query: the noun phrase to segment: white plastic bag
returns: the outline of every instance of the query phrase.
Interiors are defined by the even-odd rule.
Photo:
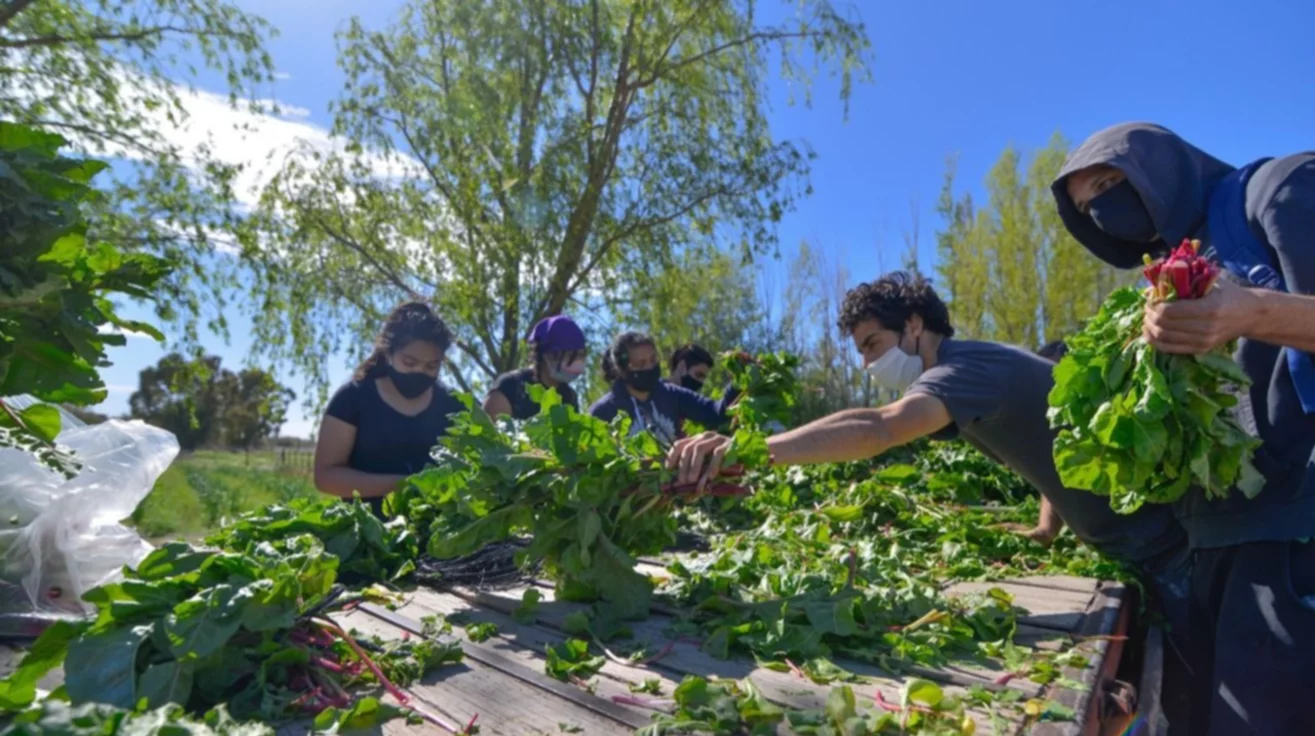
[[[70,480],[38,463],[30,454],[11,449],[0,449],[0,613],[31,611],[74,614],[92,613],[92,607],[81,600],[84,591],[118,577],[124,565],[135,566],[153,548],[133,530],[119,523],[130,516],[179,452],[177,440],[170,432],[135,421],[110,421],[90,427],[61,409],[63,421],[57,443],[72,450],[83,470]],[[29,396],[6,398],[5,402],[18,410],[34,402]]]

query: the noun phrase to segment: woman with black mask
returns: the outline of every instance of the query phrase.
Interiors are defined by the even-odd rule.
[[[405,478],[421,470],[429,462],[431,450],[450,426],[449,416],[466,408],[436,380],[452,336],[444,322],[425,304],[411,301],[396,308],[387,318],[371,355],[359,366],[352,380],[340,388],[331,399],[321,423],[314,460],[314,483],[321,492],[347,499],[358,493],[381,518],[383,499]]]
[[[710,429],[726,424],[727,416],[721,405],[688,389],[661,380],[661,366],[656,345],[650,336],[636,332],[626,332],[616,338],[609,350],[609,375],[614,381],[611,391],[590,408],[591,415],[609,422],[620,413],[626,413],[631,419],[631,434],[647,430],[662,446],[669,446],[684,435],[683,425],[687,419]]]

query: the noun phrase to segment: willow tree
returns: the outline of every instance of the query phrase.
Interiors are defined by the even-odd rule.
[[[0,118],[59,134],[76,147],[112,162],[112,168],[97,181],[106,195],[84,205],[92,235],[122,247],[167,257],[176,267],[159,290],[159,305],[195,328],[197,315],[221,302],[210,314],[220,314],[233,272],[219,267],[232,262],[214,258],[215,246],[228,244],[236,221],[234,183],[244,164],[224,157],[193,126],[191,111],[198,94],[188,88],[205,70],[220,77],[227,89],[219,102],[244,111],[271,109],[262,101],[275,74],[265,45],[275,32],[264,20],[222,0],[10,0],[0,3]]]
[[[808,153],[799,144],[773,139],[765,118],[771,57],[779,60],[781,76],[805,90],[819,65],[839,75],[846,100],[855,74],[865,75],[868,43],[863,25],[822,0],[793,3],[794,15],[763,23],[755,0],[506,0],[498,3],[416,0],[386,29],[373,31],[354,19],[339,36],[340,62],[348,79],[335,109],[335,132],[353,142],[345,151],[325,156],[308,152],[290,159],[268,189],[247,250],[263,259],[263,295],[255,311],[263,348],[272,358],[296,362],[313,375],[343,339],[359,347],[387,308],[406,296],[433,300],[454,329],[463,372],[487,377],[523,362],[523,336],[534,319],[561,311],[605,312],[608,297],[627,292],[685,248],[730,243],[745,257],[774,249],[776,223],[807,190]]]

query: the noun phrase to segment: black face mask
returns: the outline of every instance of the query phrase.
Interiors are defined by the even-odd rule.
[[[1156,227],[1148,211],[1131,183],[1127,179],[1090,200],[1088,212],[1098,228],[1110,236],[1134,243],[1149,243],[1157,237]]]
[[[704,385],[704,381],[699,380],[690,375],[686,375],[681,378],[681,386],[696,393],[700,392]]]
[[[416,398],[435,385],[436,381],[435,377],[423,372],[402,372],[390,364],[388,370],[388,376],[399,394],[408,399]]]
[[[655,366],[647,369],[632,371],[626,380],[628,385],[635,390],[642,392],[652,392],[657,386],[661,379],[659,366]]]

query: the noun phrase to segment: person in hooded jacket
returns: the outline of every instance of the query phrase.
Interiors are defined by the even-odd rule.
[[[585,372],[586,339],[581,328],[567,316],[559,315],[543,319],[534,326],[528,338],[534,360],[534,366],[503,374],[494,381],[483,403],[483,410],[491,417],[507,415],[519,420],[531,418],[539,413],[541,407],[529,395],[528,386],[535,385],[556,390],[564,403],[579,411],[579,398],[571,384]]]
[[[615,339],[604,361],[605,376],[613,382],[611,391],[596,402],[590,409],[590,415],[609,422],[621,412],[631,417],[631,434],[647,430],[662,446],[667,447],[684,436],[683,425],[687,419],[706,427],[720,427],[729,420],[722,404],[686,388],[661,380],[661,365],[655,342],[650,336],[636,332],[625,332]]]
[[[1238,340],[1234,358],[1253,381],[1234,410],[1242,424],[1264,441],[1254,460],[1267,483],[1253,500],[1235,491],[1227,499],[1209,500],[1201,489],[1191,489],[1174,507],[1194,550],[1192,589],[1194,680],[1192,734],[1280,736],[1315,733],[1315,699],[1308,693],[1315,680],[1315,541],[1315,444],[1315,370],[1310,366],[1315,337],[1315,152],[1261,160],[1238,168],[1209,155],[1158,124],[1124,123],[1095,133],[1070,154],[1051,190],[1067,230],[1098,258],[1121,269],[1141,266],[1144,255],[1158,256],[1188,237],[1201,240],[1203,253],[1222,263],[1226,274],[1206,298],[1147,306],[1143,335],[1156,349],[1177,354],[1201,354]]]

